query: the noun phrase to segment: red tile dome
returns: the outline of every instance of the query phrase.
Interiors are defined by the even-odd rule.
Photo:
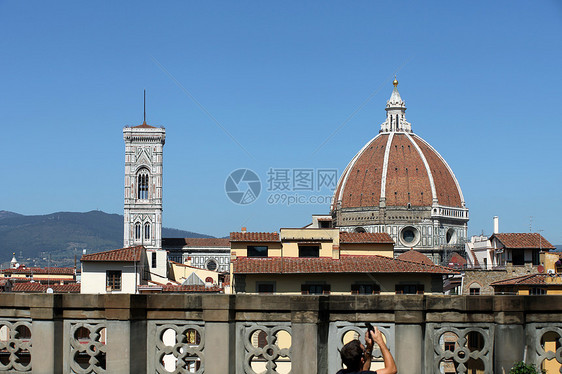
[[[431,206],[435,203],[442,206],[464,208],[464,200],[459,184],[448,164],[434,148],[421,138],[413,133],[401,132],[381,133],[369,142],[351,161],[341,176],[334,197],[334,204],[338,204],[342,208],[371,207],[378,207],[383,196],[386,206],[398,206],[405,207],[409,204],[413,207]]]
[[[406,107],[397,89],[398,82],[395,78],[393,91],[386,105],[386,121],[382,123],[380,133],[362,148],[351,161],[341,176],[333,198],[332,212],[336,209],[376,207],[436,207],[465,208],[464,198],[458,182],[451,169],[441,155],[428,143],[412,132],[410,123],[406,121],[405,115]]]

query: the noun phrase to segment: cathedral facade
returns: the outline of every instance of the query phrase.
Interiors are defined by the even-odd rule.
[[[342,174],[336,188],[331,208],[333,225],[342,231],[369,232],[387,232],[395,242],[395,255],[411,249],[424,253],[436,263],[447,263],[453,252],[462,252],[467,236],[468,211],[459,183],[451,169],[442,156],[427,142],[412,131],[412,126],[405,118],[406,106],[397,89],[398,82],[395,78],[393,91],[386,105],[386,120],[381,124],[379,133],[355,155]]]

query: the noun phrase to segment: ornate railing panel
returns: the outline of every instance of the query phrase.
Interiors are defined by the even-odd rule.
[[[367,329],[364,323],[354,323],[342,321],[330,323],[328,342],[328,352],[329,368],[342,368],[343,366],[339,352],[343,345],[350,340],[357,338],[363,343]],[[384,323],[381,324],[373,322],[381,331],[390,350],[394,353],[395,339],[395,328],[394,324]],[[373,358],[373,362],[382,362],[382,354],[376,343],[372,354]]]
[[[442,324],[428,323],[426,330],[426,345],[433,348],[425,359],[433,373],[454,372],[461,374],[472,372],[472,369],[489,374],[493,373],[493,368],[494,324]]]
[[[260,373],[275,374],[286,374],[291,373],[292,337],[292,332],[290,323],[280,322],[266,323],[244,322],[239,322],[237,325],[237,337],[236,342],[237,348],[237,373],[254,374]]]
[[[562,373],[562,323],[558,324],[550,323],[531,323],[527,325],[527,335],[530,339],[530,348],[535,358],[530,360],[531,362],[539,368],[544,368],[549,373],[557,371]]]
[[[4,372],[26,372],[31,371],[31,331],[32,326],[30,320],[18,319],[12,319],[8,320],[0,320],[0,371]]]
[[[65,368],[66,373],[86,374],[89,373],[106,373],[106,369],[107,349],[106,345],[107,337],[107,325],[105,321],[92,321],[66,320],[64,326],[64,346],[66,347]]]
[[[188,373],[195,373],[199,374],[204,373],[204,355],[205,345],[204,322],[172,321],[150,321],[148,324],[148,361],[147,363],[149,372],[155,372],[160,374],[169,373],[179,374]]]

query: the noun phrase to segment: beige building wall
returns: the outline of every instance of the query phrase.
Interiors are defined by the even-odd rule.
[[[306,245],[319,245],[319,257],[332,257],[334,246],[339,246],[339,229],[320,229],[282,228],[280,231],[280,238],[283,244],[283,257],[299,257],[299,243]]]
[[[219,273],[217,272],[185,265],[173,262],[170,262],[171,267],[171,271],[170,278],[179,283],[183,283],[190,275],[194,273],[204,282],[206,278],[210,277],[213,279],[212,284],[218,284],[218,277]]]
[[[249,274],[245,276],[245,287],[246,293],[256,293],[257,288],[257,284],[275,282],[275,294],[284,294],[301,295],[301,284],[329,284],[331,287],[330,295],[351,295],[351,284],[378,284],[381,288],[380,294],[395,294],[395,285],[404,284],[424,284],[424,294],[441,294],[441,291],[432,292],[432,276],[420,274],[366,274],[362,273],[344,274]]]
[[[231,242],[231,252],[235,252],[237,257],[247,257],[247,246],[268,246],[268,257],[281,257],[282,253],[281,246],[281,242]]]
[[[371,255],[376,255],[394,258],[394,244],[385,244],[363,243],[344,243],[340,245],[340,254],[343,255],[364,256]]]

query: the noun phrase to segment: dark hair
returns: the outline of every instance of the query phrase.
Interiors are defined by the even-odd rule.
[[[340,352],[342,362],[346,365],[348,369],[355,370],[359,370],[361,365],[361,359],[363,355],[363,351],[360,341],[356,339],[351,341],[343,346]]]

